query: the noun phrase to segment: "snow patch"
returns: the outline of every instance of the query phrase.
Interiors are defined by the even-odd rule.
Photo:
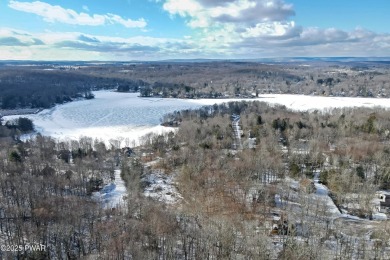
[[[96,192],[93,194],[93,198],[94,197],[102,202],[104,208],[108,209],[117,208],[121,208],[125,206],[126,206],[126,202],[127,190],[125,184],[125,183],[121,177],[121,170],[115,170],[115,179],[113,183],[108,184],[105,186],[103,188],[100,192]]]
[[[146,196],[168,204],[173,204],[177,202],[182,198],[174,185],[174,176],[170,175],[169,176],[158,170],[154,170],[152,173],[148,174],[140,180],[146,185],[144,191],[144,195]]]
[[[381,213],[377,212],[372,214],[373,220],[387,220],[387,215],[385,213]]]
[[[319,177],[320,171],[316,171],[314,177],[314,184],[316,189],[316,193],[315,196],[319,199],[325,202],[327,206],[329,212],[333,214],[335,216],[340,216],[341,214],[339,210],[333,201],[329,196],[329,192],[328,188],[324,185],[319,183]]]

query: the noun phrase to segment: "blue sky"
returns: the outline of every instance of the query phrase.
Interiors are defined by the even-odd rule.
[[[209,58],[218,58],[222,59],[310,56],[322,57],[331,56],[390,56],[390,14],[390,0],[382,0],[246,0],[88,0],[84,1],[70,0],[44,0],[40,1],[12,0],[0,1],[0,60],[7,60],[147,60]]]

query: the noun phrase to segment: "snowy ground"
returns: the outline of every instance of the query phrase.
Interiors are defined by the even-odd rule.
[[[333,201],[329,196],[329,191],[327,187],[319,182],[319,176],[320,172],[319,171],[315,172],[314,180],[314,184],[316,189],[316,197],[322,200],[326,203],[328,210],[334,217],[336,217],[340,216],[340,212],[339,210]]]
[[[102,202],[104,208],[108,209],[124,207],[126,205],[126,201],[125,199],[127,195],[127,191],[125,185],[125,184],[121,177],[121,171],[119,170],[115,170],[115,181],[103,187],[103,189],[99,192],[94,193],[93,196]]]
[[[388,219],[386,214],[384,213],[376,212],[372,214],[373,219],[376,220],[386,220]]]
[[[168,204],[172,204],[175,203],[182,198],[174,185],[174,176],[170,175],[169,176],[165,174],[159,170],[154,170],[149,174],[142,178],[143,183],[147,184],[144,190],[144,195],[146,196]]]
[[[233,117],[232,128],[233,126],[234,137],[235,141],[233,145],[234,149],[242,150],[243,148],[241,138],[241,130],[239,125],[240,117],[241,116],[234,115]]]
[[[326,208],[326,212],[329,212],[329,218],[337,218],[342,217],[342,215],[337,207],[329,196],[329,192],[328,188],[324,185],[319,183],[319,172],[316,172],[314,178],[314,184],[316,191],[315,193],[311,193],[307,195],[309,199],[311,205],[324,205]],[[288,198],[282,199],[283,194],[275,194],[275,204],[280,208],[288,206],[296,206],[300,208],[299,196],[305,196],[297,194],[295,196],[293,191],[297,191],[301,189],[299,182],[290,178],[285,178],[288,185],[289,189],[294,190],[289,192],[286,190],[280,192],[284,193],[288,192]]]

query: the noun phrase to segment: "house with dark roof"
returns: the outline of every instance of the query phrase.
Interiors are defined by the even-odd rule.
[[[381,212],[386,213],[390,213],[390,192],[385,191],[381,191],[377,193],[378,195],[379,202],[379,206],[378,211]]]

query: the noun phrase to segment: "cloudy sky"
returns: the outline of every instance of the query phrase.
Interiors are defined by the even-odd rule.
[[[0,0],[0,60],[117,60],[121,61],[136,60],[147,60],[209,58],[230,59],[241,58],[292,57],[303,56],[321,57],[338,56],[382,56],[390,57],[390,0],[189,0],[55,0],[30,1],[22,0]]]

